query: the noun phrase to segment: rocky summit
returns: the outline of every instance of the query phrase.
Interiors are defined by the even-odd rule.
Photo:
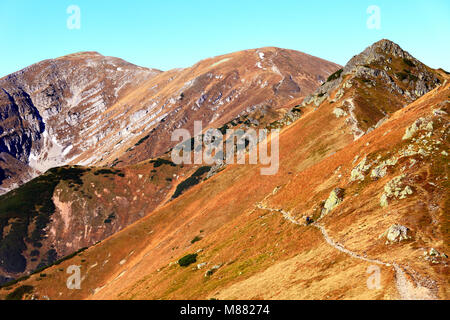
[[[300,52],[271,47],[243,51],[203,60],[189,68],[163,71],[138,67],[119,59],[88,51],[41,62],[0,80],[0,239],[0,298],[41,299],[375,299],[448,299],[449,111],[450,73],[426,66],[392,41],[382,40],[371,45],[342,66]],[[257,139],[258,147],[279,141],[278,171],[271,175],[261,175],[264,164],[211,163],[179,164],[173,162],[171,134],[180,127],[193,132],[194,121],[201,121],[204,130],[184,143],[195,145],[196,138],[208,138],[207,129],[216,129],[224,135],[228,129],[280,130],[265,139]],[[68,269],[77,265],[81,273],[79,290],[67,285]],[[368,277],[374,272],[378,275],[376,289],[369,286]],[[252,148],[245,144],[244,158],[250,158]]]

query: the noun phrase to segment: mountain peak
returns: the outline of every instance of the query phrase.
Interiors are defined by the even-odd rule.
[[[441,83],[443,79],[440,73],[428,67],[416,59],[394,42],[386,39],[382,39],[368,47],[349,61],[344,68],[331,75],[327,80],[314,94],[307,97],[303,102],[303,107],[313,103],[315,107],[319,107],[323,102],[339,103],[344,110],[348,104],[351,108],[345,112],[356,110],[349,121],[354,124],[353,133],[356,140],[364,134],[376,128],[380,121],[385,120],[389,115],[427,93]]]
[[[392,41],[387,39],[383,39],[376,42],[368,47],[362,52],[359,54],[354,56],[346,65],[344,69],[344,74],[352,71],[355,67],[368,65],[375,62],[379,62],[383,64],[390,63],[392,60],[392,58],[397,58],[413,60],[419,62],[407,52],[402,49],[399,45]]]

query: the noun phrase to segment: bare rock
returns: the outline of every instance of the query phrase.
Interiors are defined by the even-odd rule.
[[[383,234],[387,239],[390,243],[398,242],[410,239],[411,237],[409,234],[410,230],[406,227],[398,224],[394,224]]]
[[[345,190],[340,188],[335,188],[330,194],[327,200],[326,200],[323,208],[321,214],[323,216],[329,213],[343,201]]]

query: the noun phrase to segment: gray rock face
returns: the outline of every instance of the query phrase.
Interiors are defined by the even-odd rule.
[[[0,79],[0,152],[6,153],[30,168],[29,172],[43,172],[50,168],[67,164],[78,155],[94,147],[96,140],[85,139],[89,130],[91,137],[100,137],[107,133],[111,124],[105,121],[100,125],[106,106],[112,106],[118,99],[122,91],[158,74],[155,70],[138,67],[119,59],[102,56],[96,53],[81,53],[57,59],[43,61]],[[25,177],[15,177],[19,182]],[[5,187],[0,193],[9,188]]]
[[[345,66],[340,74],[336,74],[313,93],[304,99],[303,106],[311,105],[317,108],[327,99],[331,103],[339,102],[346,95],[346,101],[354,101],[354,108],[361,109],[359,114],[364,113],[371,114],[370,118],[350,115],[346,120],[347,125],[351,127],[355,140],[374,129],[394,111],[411,102],[438,86],[440,82],[439,77],[423,64],[401,48],[396,44],[388,40],[381,40],[367,48],[358,55],[354,56]],[[379,105],[372,100],[366,98],[370,91],[378,91],[378,96],[382,97]],[[338,110],[336,116],[340,117],[343,113]],[[357,89],[349,91],[351,87],[357,87]],[[390,104],[382,101],[390,101]],[[350,113],[349,110],[343,110]]]
[[[343,75],[348,74],[353,72],[357,66],[362,66],[375,62],[390,63],[390,62],[385,55],[393,55],[394,57],[405,58],[413,61],[417,61],[417,60],[395,43],[386,39],[382,39],[384,40],[379,41],[365,49],[363,52],[358,55],[353,57],[344,68]]]
[[[39,113],[28,94],[19,88],[9,92],[4,89],[0,89],[0,152],[4,152],[9,154],[20,161],[26,162],[30,154],[34,141],[38,141],[41,137],[45,129],[45,125]]]
[[[404,199],[408,196],[413,194],[413,191],[411,187],[405,184],[403,180],[406,176],[404,173],[387,182],[384,187],[384,191],[380,199],[380,203],[381,207],[385,207],[389,205],[389,200],[398,199]]]
[[[371,178],[374,180],[376,180],[384,177],[387,173],[387,167],[394,166],[397,164],[398,159],[394,157],[390,159],[388,159],[384,161],[373,169],[371,172]]]
[[[357,164],[355,168],[352,169],[350,178],[350,182],[357,181],[362,181],[365,179],[365,175],[371,167],[371,164],[367,162],[367,157],[365,157]]]

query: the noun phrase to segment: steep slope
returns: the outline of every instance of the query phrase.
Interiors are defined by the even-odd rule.
[[[0,229],[5,230],[0,240],[0,284],[43,268],[64,257],[104,239],[147,214],[162,204],[176,198],[203,180],[211,177],[221,170],[224,166],[177,165],[170,160],[170,152],[161,157],[118,169],[107,168],[71,166],[52,169],[20,187],[0,197]],[[262,109],[237,118],[226,124],[226,128],[247,128],[250,121],[258,127],[274,126],[285,112],[276,112],[272,110]]]
[[[372,299],[447,298],[448,208],[448,120],[450,88],[448,75],[429,69],[441,84],[431,81],[436,88],[404,107],[389,111],[386,121],[356,137],[347,122],[336,114],[336,101],[324,101],[315,105],[305,104],[300,118],[282,130],[280,137],[280,169],[274,176],[260,176],[261,165],[229,165],[218,174],[191,189],[120,232],[57,266],[46,269],[44,277],[37,274],[0,292],[5,295],[21,285],[33,285],[33,297],[81,299],[165,299],[182,298],[205,299],[209,298],[232,299],[238,298],[333,299],[358,298]],[[81,290],[69,290],[66,286],[66,267],[80,264],[83,277]],[[393,101],[398,94],[385,89],[381,86],[367,88],[368,95],[377,97],[381,93]],[[380,288],[368,289],[368,277],[375,267],[380,271]],[[196,254],[197,263],[186,267],[180,267],[177,261],[187,254]],[[342,87],[342,97],[356,97],[358,85]],[[355,103],[354,112],[362,112],[367,105]],[[371,108],[377,109],[379,104],[371,104]],[[382,80],[381,76],[375,76],[374,81]],[[378,49],[383,42],[373,45]]]
[[[384,39],[367,48],[360,54],[352,58],[343,69],[339,70],[328,78],[326,82],[313,94],[306,98],[302,105],[319,106],[324,100],[335,104],[334,114],[338,117],[345,118],[347,124],[356,139],[376,128],[384,121],[389,118],[390,114],[402,108],[437,86],[442,83],[446,74],[440,70],[434,70],[426,66],[394,43]]]
[[[0,152],[8,154],[23,164],[17,167],[29,166],[28,170],[15,172],[9,167],[9,173],[2,183],[3,189],[9,189],[50,168],[70,163],[77,155],[95,147],[93,140],[101,138],[102,132],[107,131],[108,124],[105,120],[104,114],[110,106],[145,81],[157,75],[160,71],[138,67],[120,59],[102,56],[94,52],[86,52],[40,62],[4,78],[0,79]],[[95,133],[92,137],[85,134],[94,128]]]
[[[275,109],[285,105],[290,99],[300,99],[313,91],[331,73],[338,69],[338,65],[299,52],[275,48],[265,48],[239,52],[202,61],[190,68],[173,70],[165,72],[138,67],[116,58],[104,57],[94,52],[80,53],[41,62],[0,80],[0,151],[8,154],[29,168],[2,176],[2,190],[8,190],[50,168],[67,164],[84,165],[120,165],[133,164],[162,154],[175,143],[170,141],[171,133],[176,128],[191,128],[194,120],[202,121],[205,126],[223,124],[243,112],[248,112],[267,105]]]
[[[274,48],[266,48],[236,53],[203,61],[191,68],[163,73],[134,66],[115,58],[104,57],[96,53],[82,53],[42,62],[0,80],[3,92],[3,126],[0,180],[6,180],[3,192],[18,186],[51,167],[69,163],[121,165],[119,170],[100,167],[72,166],[52,170],[0,198],[0,227],[3,231],[0,243],[0,275],[5,279],[15,278],[46,266],[58,259],[104,239],[147,214],[174,195],[183,193],[191,184],[177,185],[198,171],[205,173],[194,180],[213,175],[217,170],[206,167],[176,166],[169,160],[169,153],[150,161],[139,161],[170,144],[170,131],[181,126],[174,122],[181,116],[191,124],[193,120],[207,121],[213,126],[227,121],[238,113],[243,114],[227,124],[232,127],[258,113],[262,124],[279,119],[286,112],[276,110],[284,100],[302,96],[317,87],[325,76],[339,66],[298,52]],[[201,92],[205,97],[217,93],[220,97],[212,101],[206,97],[202,109],[192,111],[198,103]],[[77,184],[63,177],[75,170]],[[171,96],[183,96],[182,103],[173,104]],[[283,83],[287,81],[298,83],[293,91]],[[257,101],[261,104],[244,110],[243,106]],[[153,127],[145,137],[139,135],[144,129]],[[121,162],[116,156],[127,153],[126,160]],[[167,110],[163,119],[158,113]],[[41,198],[36,198],[36,193],[43,193]],[[233,92],[234,97],[222,96]],[[251,78],[246,82],[241,75]],[[270,82],[277,85],[266,88]],[[266,78],[263,86],[258,82]],[[152,108],[144,107],[151,102]],[[165,104],[159,108],[159,101]]]

